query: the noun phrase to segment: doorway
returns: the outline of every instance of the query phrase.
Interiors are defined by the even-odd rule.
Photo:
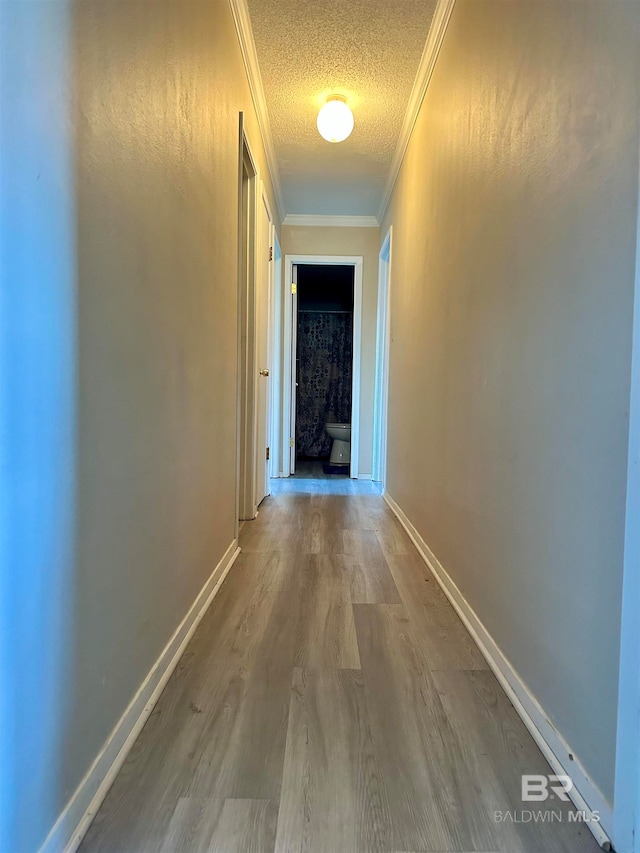
[[[362,257],[288,255],[285,259],[283,330],[284,367],[281,450],[284,476],[295,474],[298,457],[305,457],[305,463],[315,459],[317,465],[327,465],[333,473],[343,469],[352,478],[358,478],[361,331],[362,317]],[[325,430],[326,422],[350,426],[350,459],[347,463]],[[332,449],[336,458],[330,461]]]
[[[271,363],[270,321],[273,286],[273,218],[244,129],[242,113],[240,115],[239,173],[238,270],[238,328],[237,443],[236,534],[241,521],[255,518],[260,503],[268,492],[269,480],[270,385]]]
[[[295,408],[295,427],[296,471],[305,468],[308,473],[350,475],[350,430],[352,410],[353,315],[353,267],[348,265],[297,265],[296,391]],[[337,435],[333,436],[326,429],[332,430]],[[338,447],[333,439],[342,442]]]

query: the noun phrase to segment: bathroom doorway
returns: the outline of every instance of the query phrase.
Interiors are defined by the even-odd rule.
[[[352,399],[354,273],[351,265],[322,265],[302,264],[297,266],[296,390],[295,432],[296,470],[304,468],[309,472],[350,475],[350,454]],[[342,455],[332,450],[335,445],[334,438],[341,441]],[[334,434],[330,435],[326,424]]]
[[[340,473],[353,478],[358,478],[361,319],[362,301],[362,258],[337,256],[285,256],[285,275],[284,351],[290,355],[285,360],[283,422],[288,428],[283,436],[284,477],[304,472],[310,476],[334,475]]]

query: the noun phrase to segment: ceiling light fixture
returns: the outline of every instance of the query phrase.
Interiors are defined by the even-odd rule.
[[[317,122],[318,131],[325,140],[335,143],[343,141],[351,134],[354,126],[354,119],[353,114],[342,95],[331,95],[318,113]]]

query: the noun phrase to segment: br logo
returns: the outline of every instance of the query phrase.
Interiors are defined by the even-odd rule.
[[[533,774],[521,776],[521,798],[523,802],[532,801],[544,801],[548,799],[550,795],[556,795],[560,800],[569,801],[569,793],[573,788],[573,783],[569,776],[561,775],[542,775]]]

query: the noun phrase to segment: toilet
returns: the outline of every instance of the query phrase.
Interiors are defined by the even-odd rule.
[[[329,463],[331,465],[350,465],[350,457],[351,424],[326,423],[325,428],[326,432],[333,440]]]

